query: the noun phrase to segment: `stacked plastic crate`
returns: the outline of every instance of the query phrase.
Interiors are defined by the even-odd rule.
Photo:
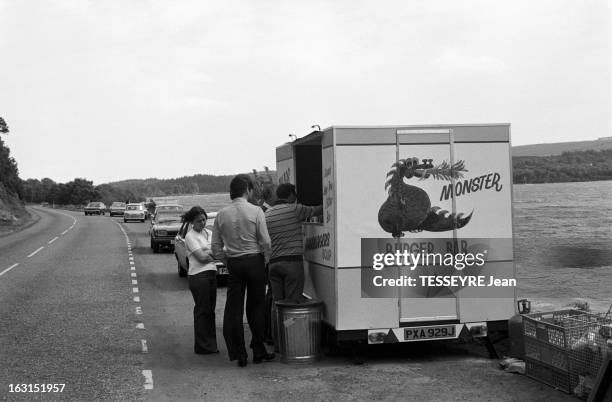
[[[523,323],[525,347],[526,375],[568,393],[574,393],[580,396],[588,395],[590,379],[595,377],[604,359],[610,351],[610,339],[612,335],[612,326],[609,316],[589,313],[581,310],[568,309],[550,312],[528,314],[523,317]]]
[[[594,382],[603,363],[607,356],[612,356],[612,319],[609,314],[604,315],[585,313],[580,315],[574,316],[568,319],[569,351],[570,385],[572,393],[578,396],[586,399],[594,384]]]
[[[528,314],[523,317],[524,340],[525,346],[526,375],[568,393],[571,393],[569,375],[569,360],[567,351],[568,347],[567,338],[564,324],[570,316],[576,314],[578,310],[562,310],[560,311]]]

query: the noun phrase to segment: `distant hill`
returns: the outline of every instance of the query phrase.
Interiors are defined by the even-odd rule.
[[[560,155],[564,152],[596,150],[595,151],[612,149],[612,137],[603,137],[596,140],[588,141],[566,142],[540,144],[536,144],[517,146],[512,147],[512,157],[529,156],[553,156]]]
[[[612,180],[612,149],[606,149],[604,150],[572,151],[567,151],[560,155],[548,156],[515,156],[512,158],[513,162],[513,179],[515,184],[534,183],[571,182],[587,181]]]
[[[233,175],[218,176],[198,174],[199,175],[187,176],[170,179],[159,179],[155,178],[139,179],[133,179],[107,183],[111,186],[123,190],[130,190],[141,196],[147,197],[194,193],[204,193],[227,192]]]

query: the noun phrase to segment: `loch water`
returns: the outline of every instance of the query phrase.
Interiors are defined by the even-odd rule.
[[[514,252],[517,274],[517,297],[531,299],[534,309],[549,310],[564,308],[578,299],[586,299],[594,311],[606,312],[612,303],[612,180],[591,182],[513,185],[514,206],[513,210]],[[157,197],[153,199],[174,199],[186,207],[201,205],[208,211],[216,211],[230,202],[228,193]]]
[[[612,180],[589,182],[513,185],[514,201],[513,219],[514,227],[514,255],[517,269],[518,297],[533,300],[537,309],[546,310],[562,308],[576,298],[586,299],[594,311],[607,311],[612,301]]]

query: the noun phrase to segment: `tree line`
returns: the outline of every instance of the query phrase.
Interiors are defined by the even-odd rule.
[[[139,180],[128,180],[120,182],[103,184],[94,186],[92,181],[82,178],[77,178],[67,183],[57,183],[48,177],[41,180],[31,179],[22,182],[22,199],[29,203],[39,203],[46,202],[50,204],[71,205],[83,205],[93,201],[101,201],[108,205],[115,201],[124,202],[142,202],[151,197],[204,192],[228,192],[229,180],[225,186],[219,185],[204,185],[200,187],[200,181],[194,180],[190,181],[185,178],[168,180],[153,179]]]
[[[10,155],[10,149],[6,146],[0,137],[0,184],[8,194],[14,195],[22,199],[23,188],[22,190],[22,182],[19,176],[17,161]],[[9,134],[9,129],[4,119],[0,116],[0,134]]]
[[[92,181],[82,178],[77,178],[67,183],[56,183],[51,178],[19,180],[17,166],[13,158],[8,157],[8,150],[0,141],[0,178],[6,189],[19,195],[24,202],[39,203],[45,202],[66,205],[83,205],[90,201],[102,201],[108,205],[114,201],[131,202],[141,202],[153,197],[203,193],[227,192],[233,175],[214,176],[202,174],[171,179],[160,179],[154,178],[126,180],[94,186]],[[612,180],[612,150],[603,150],[599,151],[581,151],[565,152],[561,155],[542,157],[513,157],[513,178],[515,184],[584,181]],[[256,185],[275,181],[276,172],[266,170],[265,173],[251,173]]]
[[[108,184],[94,186],[92,181],[82,178],[76,178],[72,181],[65,183],[57,183],[48,177],[41,180],[35,179],[29,179],[23,182],[23,201],[30,203],[41,203],[46,202],[50,204],[81,206],[93,201],[101,201],[108,205],[115,201],[128,202],[138,202],[145,201],[145,196],[137,193],[128,189],[120,189]]]
[[[147,197],[155,197],[171,195],[205,193],[228,192],[230,181],[234,175],[227,175],[217,176],[202,174],[170,179],[159,179],[155,178],[127,180],[109,183],[109,185],[122,190],[131,190],[140,195]]]
[[[115,201],[126,202],[143,202],[153,197],[189,194],[224,192],[229,192],[229,184],[234,175],[216,176],[202,174],[172,179],[160,179],[152,178],[139,180],[137,179],[121,181],[94,186],[92,181],[82,178],[77,178],[67,183],[56,183],[51,178],[25,180],[21,184],[22,200],[29,203],[44,203],[66,205],[83,205],[93,201],[101,201],[108,205]],[[254,170],[250,175],[253,179],[258,192],[264,184],[275,181],[275,172],[266,169],[265,172],[259,173]]]
[[[513,180],[515,184],[591,181],[612,180],[612,149],[602,150],[576,151],[566,152],[556,156],[546,156],[542,157],[528,156],[513,157]]]
[[[131,202],[141,202],[153,197],[203,193],[227,192],[233,175],[214,176],[202,174],[171,179],[159,179],[155,178],[126,180],[94,186],[92,181],[80,177],[66,183],[57,183],[49,178],[20,180],[17,163],[0,137],[0,185],[6,193],[12,194],[25,202],[36,203],[44,202],[65,205],[83,205],[91,201],[101,201],[108,205],[114,201]],[[585,181],[612,180],[612,149],[604,150],[575,151],[565,152],[561,155],[540,157],[530,156],[521,156],[513,157],[513,179],[515,184]],[[258,173],[254,170],[251,176],[255,180],[256,188],[260,193],[264,185],[276,181],[276,173],[265,168],[265,172]],[[0,133],[8,133],[8,127],[2,119],[0,123]]]

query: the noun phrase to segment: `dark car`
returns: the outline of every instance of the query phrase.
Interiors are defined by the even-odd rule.
[[[106,210],[106,207],[104,203],[100,202],[90,202],[84,209],[85,216],[86,215],[104,215]]]
[[[123,216],[125,212],[126,207],[126,203],[122,202],[113,202],[110,207],[109,210],[109,214],[111,217],[116,215],[119,216]]]
[[[168,211],[166,212],[160,212],[156,214],[155,218],[151,220],[152,225],[149,231],[150,235],[150,245],[154,253],[158,253],[162,248],[166,247],[174,250],[175,239],[181,226],[181,216],[175,211]]]
[[[186,277],[188,273],[189,265],[185,244],[185,237],[192,225],[186,222],[181,225],[181,226],[175,238],[175,242],[174,253],[177,260],[177,265],[178,275],[182,277]],[[217,268],[217,277],[220,279],[225,279],[229,276],[229,271],[223,262],[219,261],[215,261]],[[212,229],[216,215],[216,212],[212,212],[208,214],[208,219],[206,225],[206,229],[210,237],[212,234]]]

